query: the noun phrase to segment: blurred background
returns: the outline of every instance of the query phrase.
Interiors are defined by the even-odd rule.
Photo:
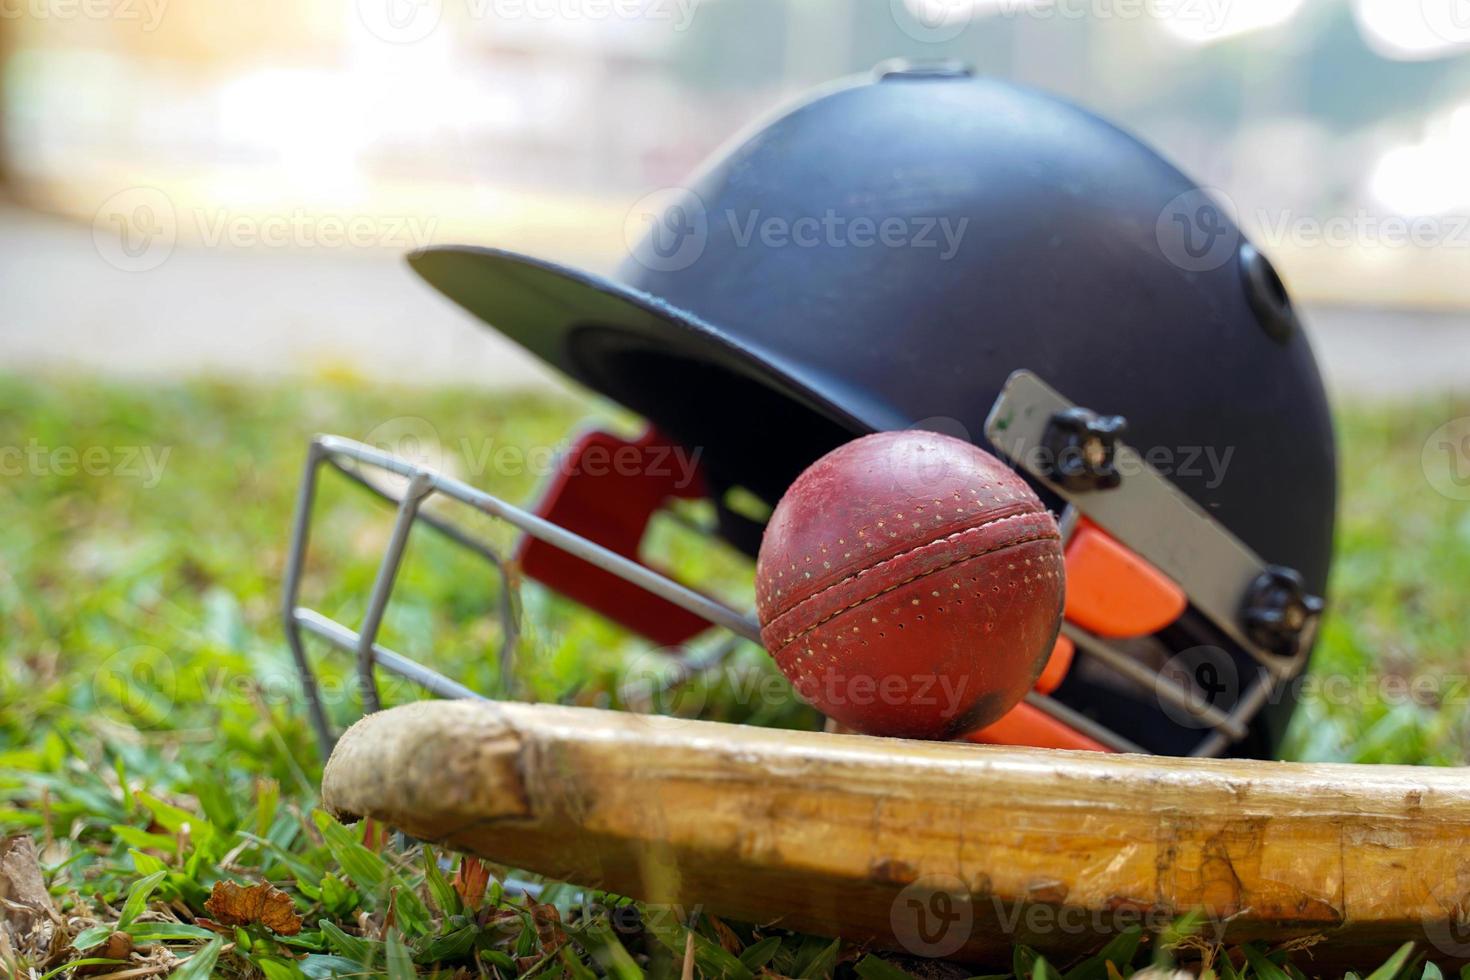
[[[891,57],[948,58],[1075,99],[1143,137],[1224,198],[1303,303],[1334,389],[1376,395],[1455,387],[1470,367],[1470,333],[1461,328],[1470,288],[1470,10],[1468,0],[257,0],[5,0],[0,7],[0,128],[7,199],[0,222],[0,359],[10,368],[66,365],[115,374],[294,374],[341,370],[362,376],[424,381],[546,382],[546,373],[431,296],[402,269],[401,252],[431,242],[466,241],[514,248],[605,271],[625,252],[630,208],[647,193],[676,184],[722,141],[799,92]]]

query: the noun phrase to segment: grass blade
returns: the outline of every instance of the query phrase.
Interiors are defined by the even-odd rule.
[[[147,903],[153,892],[166,876],[167,871],[157,871],[140,879],[130,888],[122,910],[117,929],[125,929],[146,909]]]
[[[1416,943],[1406,942],[1381,966],[1368,975],[1367,980],[1392,980],[1399,975],[1414,952]]]
[[[170,974],[171,980],[208,980],[212,975],[223,946],[223,939],[217,936]]]

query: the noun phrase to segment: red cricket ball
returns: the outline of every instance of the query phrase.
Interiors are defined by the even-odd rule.
[[[757,562],[757,605],[765,646],[801,695],[838,723],[868,734],[945,740],[995,721],[1017,703],[1037,680],[1059,631],[1064,595],[1063,557],[1057,525],[1030,487],[1000,460],[967,442],[931,432],[908,430],[867,435],[832,451],[803,472],[782,497],[765,531]]]

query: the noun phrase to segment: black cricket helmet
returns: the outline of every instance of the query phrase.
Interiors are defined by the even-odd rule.
[[[412,255],[412,267],[449,298],[567,375],[645,417],[669,440],[702,451],[706,490],[721,508],[721,534],[751,555],[759,544],[760,521],[722,505],[736,487],[772,506],[807,464],[862,433],[919,425],[961,435],[1012,460],[1060,511],[1075,545],[1087,533],[1089,564],[1069,550],[1069,627],[1076,658],[1045,700],[1087,731],[1116,733],[1104,744],[1167,753],[1270,755],[1292,709],[1281,689],[1304,665],[1332,551],[1336,472],[1332,423],[1316,363],[1279,278],[1216,200],[1154,151],[1098,117],[1057,98],[948,65],[893,64],[821,90],[735,139],[648,218],[648,233],[613,279],[594,276],[536,258],[481,247],[434,248]],[[1019,369],[1077,408],[1035,441],[1101,465],[1092,483],[996,442],[998,398]],[[1109,468],[1118,437],[1184,503],[1158,547],[1141,553],[1130,538],[1157,501]],[[1193,567],[1179,545],[1189,519],[1239,546],[1244,565]],[[994,739],[1071,745],[1023,725]],[[1165,698],[1147,681],[1182,666],[1184,675]],[[1179,594],[1134,601],[1116,592],[1135,585]],[[1232,573],[1252,579],[1219,586],[1204,580]]]

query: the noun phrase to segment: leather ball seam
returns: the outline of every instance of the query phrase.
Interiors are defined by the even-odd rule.
[[[1027,536],[976,552],[955,557],[941,565],[887,586],[836,610],[826,616],[779,642],[777,649],[782,650],[839,616],[895,590],[959,564],[1033,542],[1060,539],[1058,533],[1042,533]],[[1035,511],[994,520],[915,547],[831,585],[780,614],[782,618],[789,615],[800,607],[821,597],[831,591],[868,573],[877,571],[890,562],[930,547],[947,542],[956,537],[993,524],[1023,516],[1034,516]]]

